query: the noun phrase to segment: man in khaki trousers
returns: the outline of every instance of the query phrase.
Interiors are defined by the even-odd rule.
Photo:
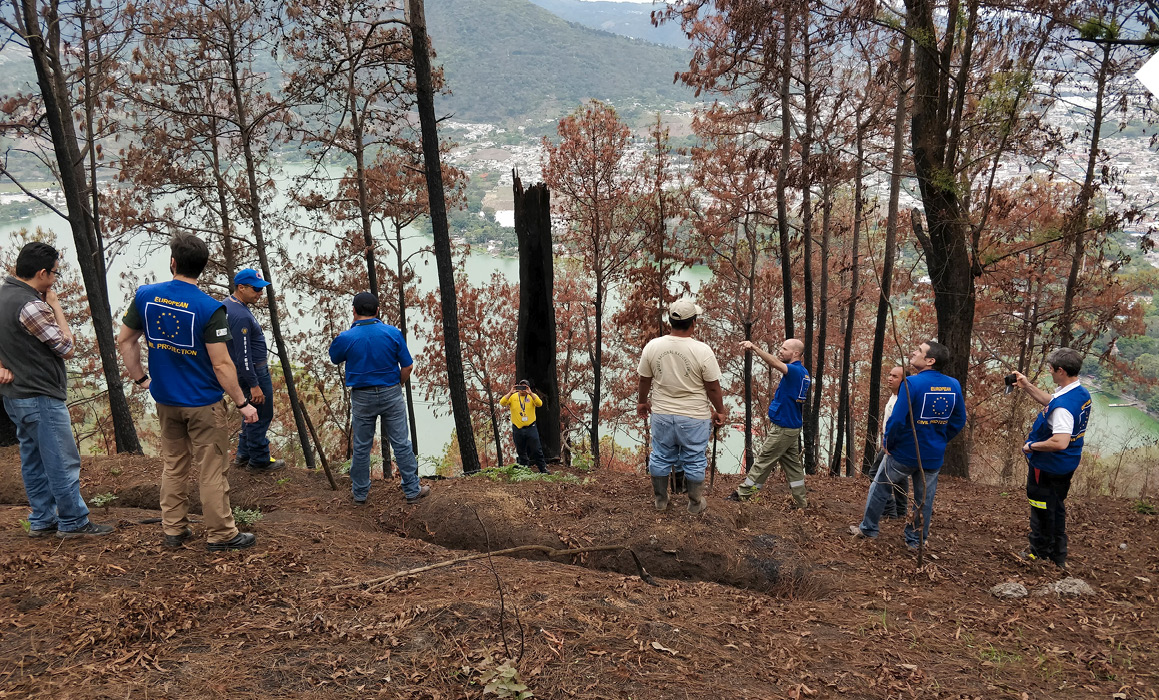
[[[765,482],[778,462],[782,467],[796,507],[804,509],[807,505],[804,470],[802,464],[799,443],[803,411],[811,383],[810,375],[801,362],[805,348],[800,340],[791,338],[784,341],[775,356],[759,348],[749,341],[741,342],[742,349],[753,351],[772,367],[783,375],[768,409],[770,424],[769,433],[756,454],[753,467],[744,481],[727,500],[747,501]]]
[[[230,335],[225,306],[197,288],[197,280],[208,262],[209,252],[205,243],[191,234],[178,233],[170,240],[172,281],[139,287],[124,316],[117,343],[128,374],[135,384],[150,391],[157,404],[164,467],[161,484],[163,547],[178,548],[194,534],[188,520],[189,502],[194,467],[200,482],[200,493],[209,551],[227,551],[253,546],[256,536],[237,531],[230,505],[227,475],[229,454],[227,411],[223,391],[235,402],[247,424],[257,421],[257,409],[247,400],[238,383],[234,365],[226,348]],[[147,342],[150,377],[143,368],[140,340],[143,335]]]

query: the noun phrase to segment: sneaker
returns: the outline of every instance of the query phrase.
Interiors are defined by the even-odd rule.
[[[906,546],[908,550],[915,551],[915,552],[919,550],[919,545],[914,543],[906,542]]]
[[[27,532],[27,536],[31,538],[40,538],[53,536],[57,533],[58,529],[56,525],[49,526],[51,527],[36,529],[31,529]]]
[[[174,535],[164,534],[163,538],[162,547],[169,549],[175,549],[181,547],[185,541],[193,536],[193,532],[192,528],[187,526],[180,534]]]
[[[102,536],[110,534],[115,530],[114,526],[97,524],[90,521],[82,528],[72,531],[57,530],[56,537],[63,539],[74,538],[88,536]]]
[[[257,473],[266,473],[280,470],[286,467],[286,464],[284,460],[275,460],[271,459],[267,464],[251,464],[250,469]]]
[[[875,539],[877,536],[871,536],[866,534],[861,530],[859,525],[854,524],[849,526],[849,531],[855,538],[862,539]]]
[[[229,551],[238,550],[250,547],[254,545],[256,541],[256,536],[252,533],[239,532],[235,537],[230,540],[222,542],[209,542],[207,545],[208,550],[212,552],[219,551]]]
[[[426,485],[423,485],[415,496],[411,497],[406,497],[406,503],[410,505],[416,504],[422,499],[429,495],[430,491],[430,487]]]
[[[1018,557],[1024,561],[1029,562],[1036,563],[1042,560],[1041,558],[1030,550],[1028,549],[1020,552]]]
[[[355,506],[365,506],[367,502],[367,498],[363,497],[363,498],[352,497],[352,501]]]

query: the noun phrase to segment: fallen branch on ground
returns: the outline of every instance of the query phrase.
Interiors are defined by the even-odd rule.
[[[368,591],[378,590],[401,578],[466,562],[486,558],[493,555],[508,555],[529,552],[540,552],[551,558],[576,555],[593,552],[626,550],[632,555],[641,579],[650,585],[659,586],[646,570],[633,550],[622,545],[611,545],[569,549],[556,549],[543,545],[523,545],[491,552],[479,553],[403,571],[377,578],[332,586],[334,590],[362,588]]]

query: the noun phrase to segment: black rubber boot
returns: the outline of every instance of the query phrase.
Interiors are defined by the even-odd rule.
[[[692,514],[696,514],[700,513],[706,509],[708,504],[707,500],[704,495],[704,481],[696,482],[686,479],[685,484],[687,488],[688,500],[688,512]]]
[[[669,504],[668,487],[669,476],[652,476],[651,479],[653,487],[654,497],[654,507],[657,512],[664,512]]]
[[[686,493],[685,474],[682,470],[673,470],[671,478],[671,493],[675,495],[676,494]]]

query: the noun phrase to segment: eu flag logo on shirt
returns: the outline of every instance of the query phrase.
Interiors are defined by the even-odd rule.
[[[943,420],[948,419],[953,411],[956,400],[955,394],[951,393],[929,392],[924,394],[922,408],[920,418],[926,420]]]
[[[194,348],[193,336],[195,323],[195,314],[190,311],[176,308],[165,305],[149,302],[145,309],[145,329],[147,338],[156,343],[167,343],[177,347]]]

